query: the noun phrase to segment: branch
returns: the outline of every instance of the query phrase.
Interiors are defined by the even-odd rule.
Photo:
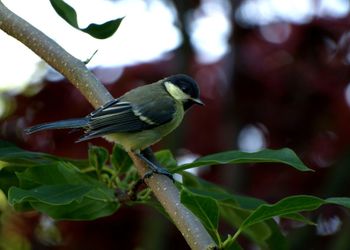
[[[74,57],[67,52],[53,40],[24,20],[6,8],[0,0],[0,28],[9,35],[15,38],[25,45],[68,79],[86,98],[95,108],[99,107],[113,98],[109,92],[105,88],[86,67],[84,63]],[[216,245],[208,233],[198,219],[185,207],[181,204],[179,191],[170,179],[161,175],[154,175],[146,181],[148,185],[167,212],[184,237],[191,248],[200,250],[205,249],[214,248]],[[147,172],[148,168],[135,154],[129,153],[141,177]]]

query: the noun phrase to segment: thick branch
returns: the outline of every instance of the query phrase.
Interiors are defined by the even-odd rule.
[[[96,108],[100,106],[113,98],[105,88],[86,67],[82,62],[71,55],[55,42],[40,31],[5,7],[0,0],[0,28],[8,34],[18,40],[32,50],[50,65],[65,76],[72,84],[76,86],[92,105]],[[169,178],[159,175],[155,175],[147,180],[147,183],[176,225],[192,249],[197,249],[201,250],[216,245],[198,219],[185,207],[181,204],[180,199],[179,191]],[[147,167],[134,154],[129,153],[141,177],[146,173]]]

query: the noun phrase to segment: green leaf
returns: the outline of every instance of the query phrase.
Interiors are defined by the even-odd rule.
[[[171,172],[179,172],[191,168],[211,165],[226,164],[256,163],[283,163],[288,165],[298,170],[303,171],[313,171],[313,170],[304,165],[302,161],[298,157],[291,149],[288,148],[278,149],[279,150],[266,149],[256,152],[252,153],[237,151],[227,151],[205,156],[198,159],[191,163],[182,165],[172,169]]]
[[[204,180],[187,172],[182,172],[181,174],[183,178],[183,185],[191,191],[195,193],[208,196],[216,200],[219,207],[219,211],[222,218],[231,226],[238,228],[242,223],[253,211],[254,209],[267,202],[256,198],[233,194],[214,184]],[[254,226],[247,228],[243,233],[262,248],[278,249],[276,241],[277,242],[282,244],[279,246],[286,246],[287,239],[282,235],[272,219],[267,221],[261,222],[254,224]],[[308,224],[314,224],[300,214],[290,214],[282,217],[301,221]],[[280,249],[287,249],[284,247]]]
[[[37,166],[42,165],[49,165],[54,163],[63,161],[65,162],[69,162],[80,168],[84,168],[89,164],[84,160],[76,160],[65,158],[58,157],[48,154],[36,152],[32,152],[21,149],[17,147],[13,144],[5,141],[0,141],[0,174],[2,169],[7,168],[7,170],[17,171],[21,171],[29,167]]]
[[[99,218],[108,216],[112,214],[119,208],[119,203],[115,202],[100,201],[96,200],[97,197],[90,198],[89,196],[85,196],[81,201],[76,200],[69,204],[65,205],[59,205],[55,206],[49,205],[45,203],[35,202],[30,203],[34,209],[42,213],[47,214],[51,217],[57,220],[93,220]]]
[[[293,214],[289,214],[281,216],[282,218],[296,221],[304,223],[308,225],[314,226],[318,225],[317,224],[304,216],[299,213],[291,213]]]
[[[116,31],[121,23],[123,18],[119,18],[117,19],[111,20],[106,22],[102,24],[94,24],[96,23],[89,24],[87,28],[81,29],[80,30],[91,35],[92,36],[99,39],[104,39],[109,37],[113,35]]]
[[[122,149],[119,145],[115,144],[113,148],[112,154],[111,157],[111,162],[113,166],[118,172],[123,173],[127,172],[130,168],[132,165],[132,161],[131,159],[125,150]]]
[[[234,206],[223,201],[224,202],[219,202],[219,208],[220,214],[225,222],[233,227],[238,228],[241,224],[251,213],[251,211],[243,209],[238,206]],[[266,245],[265,241],[271,236],[271,231],[265,222],[261,222],[263,223],[258,223],[244,231],[244,234],[261,247],[266,249]]]
[[[350,198],[348,197],[331,197],[333,198],[329,198],[324,201],[331,204],[334,204],[346,207],[346,208],[350,208]]]
[[[234,195],[231,194],[219,186],[195,176],[192,174],[185,171],[181,173],[182,177],[183,186],[184,186],[192,190],[197,190],[196,192],[204,194],[211,197],[212,198],[216,199],[217,201],[224,200],[227,202],[230,201],[233,205],[238,205]]]
[[[266,202],[260,199],[254,198],[256,197],[251,197],[239,195],[233,195],[235,199],[238,203],[241,208],[250,210],[254,210],[258,207],[263,204],[266,204]],[[305,223],[309,225],[315,225],[315,223],[309,220],[309,219],[298,213],[290,213],[292,214],[282,215],[281,216],[281,217],[286,219],[293,220]]]
[[[120,24],[123,18],[119,18],[112,20],[106,22],[102,24],[97,24],[93,23],[89,25],[85,28],[80,28],[78,24],[76,11],[69,5],[63,1],[61,0],[50,0],[51,4],[57,13],[59,15],[68,23],[73,27],[82,31],[96,38],[100,39],[104,39],[109,37],[113,35],[119,27]]]
[[[170,150],[162,150],[155,153],[155,156],[157,160],[161,166],[167,169],[171,169],[177,166],[177,163],[173,155]]]
[[[202,222],[205,227],[209,233],[216,237],[217,241],[220,242],[220,237],[217,230],[218,228],[219,215],[219,211],[218,206],[215,200],[209,197],[204,196],[196,194],[184,188],[182,188],[180,196],[182,205],[183,204],[195,214]]]
[[[17,186],[19,184],[18,179],[14,171],[10,170],[10,172],[8,169],[4,168],[5,169],[0,169],[0,188],[6,195],[8,192],[9,188],[13,186]]]
[[[25,171],[17,174],[19,181],[19,187],[12,187],[9,191],[9,202],[17,209],[19,209],[31,207],[58,220],[66,219],[73,220],[90,220],[109,215],[113,213],[119,208],[119,204],[114,195],[114,190],[109,188],[102,183],[82,173],[70,163],[59,162],[55,164],[47,166],[40,166],[26,169]]]
[[[245,199],[241,196],[232,195],[225,190],[218,186],[193,175],[187,172],[182,172],[183,181],[183,185],[191,191],[197,194],[204,195],[216,200],[218,205],[221,217],[230,225],[238,228],[241,223],[251,214],[251,211],[241,207],[240,201],[243,203],[247,200],[249,200],[249,206],[254,198],[249,199],[250,197]],[[264,223],[257,223],[254,227],[250,228],[244,232],[247,236],[262,247],[267,246],[263,241],[270,237],[271,231],[268,226]],[[262,203],[264,201],[258,200]]]
[[[285,198],[278,202],[274,204],[270,205],[264,204],[259,207],[242,223],[241,228],[243,229],[248,227],[258,222],[271,218],[275,216],[284,216],[291,217],[291,214],[304,211],[311,211],[316,209],[325,204],[334,204],[350,208],[350,198],[344,197],[339,197],[329,198],[324,200],[314,196],[302,195],[298,195],[296,196],[292,196]],[[293,214],[292,217],[296,217]]]
[[[72,7],[61,0],[50,0],[50,2],[52,6],[55,10],[57,14],[58,14],[67,22],[72,26],[78,29],[79,29],[77,20],[77,16],[76,12]]]
[[[296,196],[291,196],[284,199],[272,205],[264,204],[260,206],[244,221],[240,227],[243,230],[248,227],[256,223],[278,216],[288,215],[294,213],[305,211],[311,211],[316,209],[325,203],[325,201],[317,197],[304,195],[298,195]]]
[[[286,250],[290,249],[288,240],[287,239],[280,228],[274,220],[269,220],[265,222],[271,231],[271,234],[269,238],[265,241],[267,246],[269,250]]]
[[[259,206],[266,203],[264,200],[258,199],[254,197],[250,197],[241,195],[234,195],[235,200],[236,200],[241,208],[251,210],[255,209]]]
[[[109,157],[109,154],[106,148],[95,146],[90,146],[89,149],[88,153],[89,157],[89,161],[90,165],[94,167],[98,171],[100,171],[106,163]]]
[[[350,209],[350,198],[344,197],[335,197],[326,199],[322,199],[314,196],[304,195],[298,195],[285,198],[280,201],[276,203],[271,205],[265,204],[261,205],[245,219],[236,232],[233,236],[228,238],[225,242],[225,246],[228,246],[234,242],[241,232],[245,231],[251,226],[261,222],[272,218],[276,216],[280,216],[289,217],[293,219],[299,219],[303,221],[306,220],[296,213],[315,210],[322,205],[327,204],[334,204],[343,206]]]
[[[15,187],[10,187],[8,196],[10,204],[13,205],[17,203],[21,203],[25,201],[37,201],[52,205],[61,205],[68,204],[76,200],[80,199],[93,188],[89,186],[77,185],[61,184],[56,185],[45,185],[35,188],[27,190]]]

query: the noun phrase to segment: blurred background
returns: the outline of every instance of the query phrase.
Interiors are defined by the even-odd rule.
[[[207,106],[191,108],[180,128],[155,146],[155,150],[170,148],[180,163],[194,160],[199,156],[234,149],[252,152],[265,148],[291,147],[315,173],[304,173],[275,164],[212,167],[201,170],[198,174],[205,179],[220,185],[233,193],[252,196],[272,202],[292,194],[313,194],[324,198],[332,196],[350,196],[350,129],[349,125],[350,115],[350,2],[346,0],[206,0],[199,1],[142,0],[98,0],[82,1],[66,0],[77,12],[80,27],[86,27],[90,22],[100,23],[119,17],[126,16],[117,33],[107,40],[97,40],[72,28],[56,14],[47,0],[29,1],[3,0],[5,5],[51,37],[77,58],[85,61],[98,49],[88,66],[115,97],[134,87],[153,82],[171,74],[185,73],[193,77],[200,85],[202,98]],[[83,116],[94,110],[77,90],[60,75],[17,41],[0,32],[0,137],[25,149],[76,158],[87,158],[88,143],[74,144],[79,135],[65,131],[49,131],[27,136],[23,132],[24,128],[37,123]],[[175,227],[155,210],[143,207],[121,208],[114,216],[89,222],[61,222],[54,224],[49,218],[32,213],[22,214],[7,212],[1,221],[2,238],[15,249],[188,249],[187,245]],[[350,249],[350,217],[348,211],[332,206],[326,206],[311,215],[311,219],[319,223],[318,227],[285,222],[280,225],[290,241],[290,249]],[[100,138],[91,142],[111,149],[111,145]],[[253,244],[243,239],[244,249],[258,249]]]

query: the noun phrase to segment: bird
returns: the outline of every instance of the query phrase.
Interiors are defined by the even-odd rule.
[[[198,85],[194,79],[187,75],[183,74],[177,74],[162,79],[156,82],[135,88],[127,92],[123,95],[108,102],[86,116],[81,118],[76,118],[39,124],[25,129],[25,134],[30,134],[45,130],[62,129],[82,129],[85,133],[75,142],[80,142],[99,137],[103,137],[110,141],[115,142],[120,145],[125,151],[134,153],[147,163],[152,172],[146,174],[148,177],[155,173],[171,176],[167,171],[158,166],[143,155],[142,152],[159,141],[179,126],[184,117],[185,112],[195,104],[204,105],[200,98],[200,91]]]

